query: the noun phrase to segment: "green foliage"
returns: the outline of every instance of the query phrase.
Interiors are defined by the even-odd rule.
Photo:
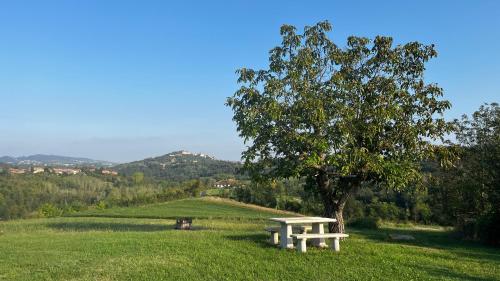
[[[370,217],[360,217],[362,218],[358,218],[351,220],[349,220],[348,225],[348,226],[353,227],[365,229],[379,229],[381,226],[381,222],[380,218]]]
[[[477,232],[480,239],[488,244],[498,247],[500,247],[500,211],[498,208],[497,210],[481,217],[478,222]]]
[[[450,102],[441,99],[443,92],[439,85],[424,82],[425,63],[437,55],[433,45],[428,46],[415,42],[393,46],[393,38],[378,36],[373,40],[352,36],[347,39],[347,47],[341,48],[327,37],[332,25],[325,21],[305,28],[299,35],[293,26],[285,25],[281,27],[282,44],[270,50],[269,67],[263,70],[256,70],[245,68],[238,70],[240,87],[233,96],[227,99],[227,105],[232,108],[238,132],[249,146],[243,154],[245,168],[257,180],[273,178],[306,177],[314,178],[315,184],[325,206],[325,214],[331,216],[336,213],[338,219],[349,196],[364,182],[382,182],[392,188],[401,189],[420,179],[420,162],[433,156],[436,152],[432,142],[443,138],[453,127],[443,119],[443,112],[450,107]]]
[[[300,212],[303,210],[301,202],[297,199],[293,198],[286,198],[280,201],[280,202],[282,205],[281,209],[294,212]]]
[[[430,206],[425,203],[420,202],[416,204],[414,209],[414,213],[416,217],[415,221],[421,222],[426,224],[430,224],[432,221],[432,215],[433,213]]]
[[[153,179],[145,179],[139,185],[137,178],[113,177],[89,173],[88,175],[84,174],[63,176],[47,174],[0,175],[0,219],[9,219],[24,218],[36,215],[40,210],[44,210],[41,215],[52,214],[47,206],[52,206],[65,214],[87,209],[90,206],[126,206],[167,201],[187,197],[193,194],[193,181],[183,182],[175,182],[157,181]],[[206,188],[206,182],[200,180],[198,190]]]
[[[137,184],[142,184],[144,180],[144,173],[140,172],[136,172],[132,174],[132,178],[134,183]]]
[[[277,206],[277,198],[276,189],[268,183],[260,183],[254,182],[248,186],[244,186],[235,188],[232,197],[236,200],[247,203],[251,203],[267,207],[273,208]]]
[[[460,150],[461,160],[456,163],[454,168],[447,171],[441,171],[442,176],[437,184],[447,192],[450,204],[446,207],[446,211],[453,214],[457,217],[458,227],[467,238],[481,238],[486,231],[498,234],[498,229],[494,223],[498,218],[498,212],[500,205],[500,106],[496,103],[482,105],[470,118],[464,114],[461,120],[455,120],[458,128],[456,136]],[[500,239],[498,235],[493,239],[488,236],[485,240],[491,244],[500,245]],[[466,231],[470,228],[474,231]]]
[[[376,218],[380,218],[386,220],[394,220],[392,221],[398,220],[404,218],[404,214],[401,213],[401,209],[397,207],[394,203],[380,202],[375,202],[373,203],[372,203],[367,206],[368,212],[368,216],[371,217]]]
[[[108,207],[105,201],[99,201],[96,205],[96,209],[99,210],[103,210],[107,208]]]
[[[49,203],[44,203],[38,210],[38,212],[41,217],[57,217],[62,215],[64,211],[56,207]]]
[[[378,178],[396,186],[403,186],[418,173],[418,159],[425,159],[434,151],[429,141],[440,138],[452,128],[439,116],[450,106],[449,102],[440,100],[443,90],[434,84],[425,84],[423,78],[425,63],[437,54],[433,47],[414,42],[393,47],[392,38],[379,36],[372,41],[365,38],[351,36],[345,49],[340,48],[327,38],[327,33],[332,28],[328,22],[321,22],[311,27],[305,27],[303,34],[297,34],[294,27],[285,25],[281,29],[283,44],[271,50],[269,69],[257,71],[244,68],[239,70],[239,82],[245,84],[226,102],[234,111],[234,118],[241,136],[252,143],[244,154],[245,166],[259,175],[284,177],[301,175],[308,176],[313,172],[326,170],[338,175],[355,175],[365,178]]]
[[[187,190],[190,194],[191,196],[196,197],[200,196],[202,191],[204,188],[202,182],[198,179],[196,180],[194,180],[190,181],[188,190]]]
[[[344,214],[347,220],[351,220],[365,217],[365,205],[360,201],[353,199],[355,198],[350,198],[347,202],[344,210]]]

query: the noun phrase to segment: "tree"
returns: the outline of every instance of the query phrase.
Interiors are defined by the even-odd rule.
[[[461,167],[467,174],[465,178],[469,181],[475,181],[479,193],[484,194],[489,194],[488,198],[481,200],[481,209],[487,209],[493,206],[486,206],[485,202],[490,202],[494,201],[498,204],[500,204],[500,178],[499,174],[500,168],[500,107],[497,102],[480,106],[479,110],[474,112],[471,120],[467,115],[462,116],[461,121],[455,119],[458,129],[456,135],[458,142],[464,149],[461,156],[467,161],[463,161]],[[493,208],[500,207],[499,205]]]
[[[132,177],[134,184],[142,184],[144,180],[144,173],[140,172],[137,172],[133,173]]]
[[[458,128],[456,138],[462,150],[460,154],[461,160],[453,171],[454,178],[448,185],[448,189],[455,189],[456,212],[459,216],[458,228],[469,238],[479,238],[494,245],[500,245],[500,174],[500,106],[496,103],[482,105],[470,118],[464,114],[461,120],[455,120]]]
[[[401,188],[420,177],[419,165],[421,160],[433,155],[438,151],[431,143],[442,139],[453,127],[443,119],[442,113],[451,106],[447,100],[440,100],[443,90],[435,84],[425,84],[423,76],[426,62],[437,55],[433,45],[427,46],[417,42],[394,46],[392,38],[378,36],[372,41],[366,38],[352,36],[347,39],[347,46],[341,49],[327,37],[332,25],[325,21],[310,27],[305,27],[303,34],[297,34],[295,26],[285,25],[281,27],[282,44],[270,50],[269,69],[257,70],[243,68],[238,70],[240,87],[225,103],[232,108],[238,132],[248,146],[242,154],[245,169],[257,180],[296,177],[305,177],[312,182],[324,205],[324,215],[336,218],[338,222],[330,225],[330,231],[344,232],[342,211],[348,198],[364,183],[384,183],[393,188]]]

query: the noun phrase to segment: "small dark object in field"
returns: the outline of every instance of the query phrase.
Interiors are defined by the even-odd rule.
[[[190,230],[192,225],[192,218],[177,218],[176,223],[176,227],[174,228],[181,230]]]

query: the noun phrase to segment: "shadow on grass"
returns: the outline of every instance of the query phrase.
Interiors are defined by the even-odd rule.
[[[281,250],[281,249],[278,243],[278,245],[273,245],[269,242],[270,238],[271,237],[267,234],[251,234],[247,235],[231,235],[225,236],[225,238],[234,241],[239,241],[251,243],[259,247],[264,248],[274,249]],[[313,249],[323,251],[331,251],[330,247],[323,248],[319,248],[312,245],[312,241],[308,239],[307,244],[309,248],[309,250]],[[295,248],[291,249],[287,249],[290,251],[297,249]],[[295,240],[294,245],[296,245],[296,241]]]
[[[474,276],[464,273],[459,273],[453,270],[435,266],[411,265],[411,267],[418,269],[418,270],[427,272],[430,275],[439,279],[449,279],[451,278],[459,280],[482,281],[495,281],[499,279],[494,278],[480,277]]]
[[[488,262],[492,262],[500,264],[500,251],[496,248],[486,246],[476,242],[468,241],[464,241],[453,237],[452,232],[448,231],[443,231],[421,230],[384,228],[377,230],[370,230],[351,228],[347,231],[367,239],[380,243],[396,244],[445,250],[457,256],[468,258],[476,259]],[[392,234],[402,234],[414,236],[415,240],[391,240],[388,236]],[[437,253],[433,253],[433,255],[440,255]]]
[[[235,217],[230,215],[224,216],[217,216],[195,215],[178,215],[174,216],[156,215],[140,215],[118,214],[82,214],[77,213],[65,215],[65,217],[90,218],[119,218],[142,219],[152,219],[171,220],[175,220],[181,217],[189,217],[193,219],[206,220],[216,220],[239,221],[267,221],[269,217]]]
[[[176,230],[174,225],[150,224],[142,224],[120,223],[98,222],[64,222],[62,223],[51,223],[47,224],[48,227],[54,229],[62,231],[78,231],[82,232],[89,231],[101,231],[124,232],[148,232],[167,231]],[[204,228],[197,226],[193,226],[191,230],[182,230],[185,231],[191,231],[204,230]]]
[[[264,248],[277,248],[277,246],[269,244],[269,235],[263,234],[247,234],[245,235],[228,235],[224,236],[226,239],[239,242],[239,241],[244,242],[248,242],[256,245],[257,246]]]

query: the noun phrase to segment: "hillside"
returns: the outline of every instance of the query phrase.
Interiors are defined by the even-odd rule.
[[[17,157],[6,156],[0,157],[0,163],[9,164],[9,165],[28,166],[36,165],[45,166],[88,166],[109,167],[115,165],[115,163],[105,161],[89,159],[90,158],[73,157],[53,155],[36,154],[36,155],[25,156]]]
[[[86,213],[87,217],[67,217],[47,219],[31,219],[0,222],[0,280],[81,280],[303,280],[498,280],[500,273],[500,254],[497,249],[485,247],[475,243],[453,240],[448,231],[426,228],[386,228],[379,230],[346,229],[351,236],[341,243],[341,251],[336,253],[328,249],[309,247],[307,253],[301,255],[294,250],[282,250],[267,243],[270,235],[263,230],[265,226],[274,225],[266,218],[278,216],[294,216],[255,206],[206,198],[182,200],[138,207],[97,210],[93,213]],[[193,231],[181,231],[173,229],[175,222],[174,217],[193,216]],[[386,239],[388,234],[409,234],[415,237],[414,241],[393,242]]]
[[[179,181],[199,178],[204,177],[214,177],[226,175],[237,176],[237,171],[241,164],[237,162],[218,160],[208,155],[191,153],[186,151],[176,151],[159,157],[149,158],[142,160],[118,165],[113,168],[121,174],[130,175],[136,172],[142,172],[145,176],[152,177],[159,179],[174,180]]]
[[[103,210],[91,209],[71,214],[68,216],[79,217],[92,217],[133,218],[168,219],[174,219],[178,217],[190,217],[194,219],[231,219],[235,217],[249,219],[265,219],[271,217],[298,216],[299,214],[291,212],[264,207],[252,204],[248,204],[228,199],[207,196],[207,197],[186,199],[140,206],[128,207],[116,207]]]

